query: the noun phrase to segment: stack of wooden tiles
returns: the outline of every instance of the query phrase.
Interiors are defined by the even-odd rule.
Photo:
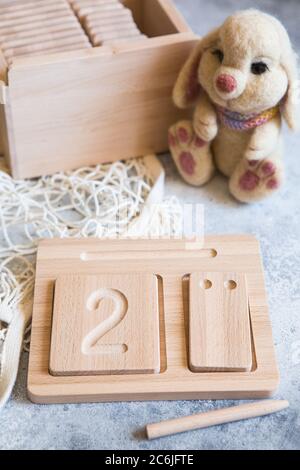
[[[61,51],[67,51],[92,47],[88,38],[71,8],[67,0],[35,0],[19,0],[15,2],[7,2],[7,4],[1,4],[0,15],[0,47],[9,66],[16,57],[25,57],[37,55],[53,53]]]
[[[146,37],[138,28],[133,18],[131,10],[127,8],[118,0],[69,0],[75,12],[78,16],[91,41],[94,46],[101,46],[109,43],[114,40],[126,39],[127,40],[134,40],[141,39]]]
[[[177,10],[172,0],[0,0],[0,153],[4,154],[13,177],[18,179],[38,176],[103,163],[167,151],[167,130],[174,122],[187,117],[187,113],[176,109],[172,101],[172,89],[183,63],[198,40]]]

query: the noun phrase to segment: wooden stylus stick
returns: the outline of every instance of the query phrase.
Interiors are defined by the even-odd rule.
[[[197,414],[190,416],[168,420],[163,422],[150,424],[146,426],[146,431],[148,439],[152,439],[178,433],[212,426],[241,420],[270,414],[284,409],[289,406],[289,402],[286,400],[264,400],[261,401],[225,408]]]

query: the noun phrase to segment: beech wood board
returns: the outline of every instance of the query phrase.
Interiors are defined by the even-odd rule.
[[[28,379],[28,391],[30,399],[37,403],[55,403],[182,399],[240,399],[268,397],[276,390],[279,380],[267,303],[259,244],[253,236],[247,235],[206,236],[202,246],[180,240],[123,240],[105,241],[93,239],[71,240],[52,239],[40,242],[38,250],[36,280]],[[117,275],[126,278],[139,273],[156,276],[159,308],[160,373],[133,373],[98,375],[52,375],[49,370],[52,316],[55,283],[58,278],[72,274],[83,276],[106,276]],[[218,273],[244,279],[247,286],[252,350],[251,370],[241,371],[227,371],[223,370],[192,372],[190,364],[189,339],[189,280],[192,273]]]
[[[86,276],[74,274],[60,276],[55,283],[55,290],[52,329],[50,361],[50,370],[53,375],[71,375],[145,373],[156,373],[160,371],[159,333],[159,319],[157,277],[151,274],[113,274]]]
[[[248,298],[247,285],[245,275],[238,273],[208,272],[204,273],[199,272],[190,274],[189,313],[189,347],[190,367],[193,372],[212,371],[251,371],[252,364],[251,337]]]

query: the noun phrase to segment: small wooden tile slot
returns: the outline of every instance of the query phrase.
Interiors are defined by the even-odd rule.
[[[245,274],[217,272],[197,272],[190,275],[189,327],[189,359],[190,369],[194,372],[233,371],[250,371],[252,366],[251,335],[250,329],[249,306],[246,278]]]
[[[159,324],[158,285],[156,276],[149,274],[129,274],[125,276],[116,274],[103,275],[63,275],[57,278],[55,288],[51,343],[50,360],[49,368],[52,375],[87,375],[116,374],[159,373],[160,369],[160,347]]]

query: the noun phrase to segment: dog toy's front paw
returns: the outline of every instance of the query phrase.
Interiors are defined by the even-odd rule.
[[[207,142],[209,142],[213,140],[216,136],[218,131],[218,127],[216,122],[214,121],[208,122],[202,121],[204,120],[195,119],[193,124],[195,132],[199,137]]]
[[[190,184],[195,186],[199,186],[207,182],[211,177],[214,171],[214,168],[212,156],[208,143],[195,134],[191,121],[180,121],[169,129],[169,133],[168,137],[170,150],[175,163],[179,172],[185,181]]]
[[[280,187],[282,180],[282,168],[276,163],[270,160],[249,160],[251,161],[243,160],[237,167],[230,180],[229,186],[230,190],[234,197],[242,202],[252,202],[260,200],[270,195]]]

